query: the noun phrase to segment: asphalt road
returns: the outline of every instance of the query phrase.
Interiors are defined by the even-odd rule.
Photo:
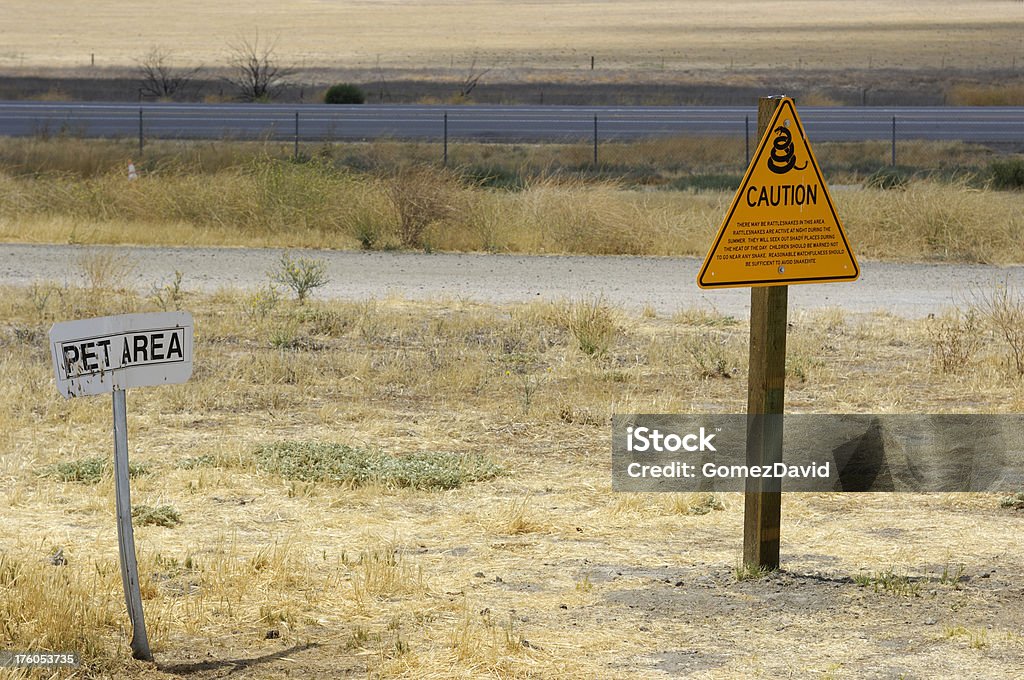
[[[410,299],[458,299],[497,303],[590,298],[601,296],[610,303],[636,312],[649,305],[660,314],[671,314],[681,309],[700,308],[744,318],[749,313],[749,288],[701,291],[694,282],[701,262],[694,258],[671,258],[400,253],[383,252],[294,251],[298,254],[326,260],[330,282],[313,297],[354,300],[400,295]],[[902,264],[861,262],[862,276],[857,282],[790,286],[790,315],[836,306],[852,313],[884,311],[905,317],[923,317],[952,305],[963,306],[1003,282],[1024,290],[1024,267],[940,264]],[[227,248],[102,247],[125,253],[134,270],[125,281],[145,294],[172,281],[175,270],[183,272],[183,289],[211,292],[224,287],[252,291],[268,282],[267,272],[273,269],[281,251]],[[88,246],[0,244],[0,284],[28,285],[43,281],[76,284],[83,282],[79,261]]]
[[[15,136],[64,133],[89,137],[137,137],[141,126],[146,138],[222,138],[294,140],[297,126],[299,141],[376,139],[381,137],[440,140],[447,131],[450,140],[475,140],[499,142],[593,140],[596,119],[598,140],[622,140],[670,135],[739,136],[756,132],[756,107],[556,107],[534,106],[361,106],[222,104],[88,103],[0,102],[0,135]],[[1024,144],[1024,107],[871,107],[837,108],[808,107],[798,109],[808,137],[814,141],[850,141],[891,138],[895,116],[897,138]]]

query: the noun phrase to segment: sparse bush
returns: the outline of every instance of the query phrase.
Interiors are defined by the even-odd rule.
[[[1007,160],[995,161],[990,164],[991,182],[991,186],[996,189],[1009,190],[1020,190],[1024,189],[1024,159],[1011,159]]]
[[[911,177],[910,173],[903,169],[895,167],[886,167],[876,171],[865,180],[865,187],[885,190],[904,189],[909,184]]]
[[[98,248],[85,251],[78,257],[78,264],[85,278],[88,287],[94,291],[122,289],[126,286],[126,278],[132,273],[134,266],[129,256],[112,249],[104,248]]]
[[[273,329],[270,335],[270,345],[276,349],[285,350],[292,350],[301,348],[304,343],[304,338],[299,335],[299,330],[298,325],[294,320],[289,318]]]
[[[163,311],[176,310],[180,310],[183,301],[184,295],[181,285],[183,278],[183,272],[176,270],[173,280],[169,283],[163,285],[155,284],[151,287],[150,300]]]
[[[388,196],[398,216],[398,234],[401,245],[405,247],[420,248],[428,246],[425,238],[427,229],[433,224],[448,219],[458,212],[462,187],[457,177],[452,172],[425,166],[409,166],[399,170],[387,183]]]
[[[244,301],[244,310],[246,315],[252,320],[263,320],[275,309],[280,302],[281,296],[278,288],[271,283],[260,288],[252,294],[248,295]]]
[[[778,570],[772,568],[755,565],[749,565],[737,564],[734,569],[734,574],[737,581],[758,580],[776,572]]]
[[[1017,376],[1024,377],[1024,299],[1018,291],[1007,284],[1003,284],[994,288],[992,292],[978,300],[977,309],[983,317],[1006,341]]]
[[[365,101],[365,95],[361,88],[353,84],[346,83],[333,85],[325,92],[324,101],[327,104],[335,104],[339,105],[352,104],[363,104]]]
[[[619,332],[619,325],[611,308],[604,302],[603,298],[599,297],[588,301],[578,301],[570,303],[564,311],[564,324],[577,341],[578,348],[587,356],[599,358],[605,355],[611,348]]]
[[[268,273],[272,281],[286,286],[294,291],[299,303],[303,304],[311,291],[327,284],[329,279],[326,273],[326,261],[319,259],[302,258],[294,259],[286,252],[281,255],[278,269]]]
[[[728,338],[709,333],[700,333],[687,339],[685,348],[691,359],[696,373],[703,379],[721,378],[728,379],[733,377],[733,373],[739,370],[737,363],[727,344]]]
[[[389,543],[378,547],[362,551],[355,562],[352,577],[354,594],[358,600],[393,597],[397,595],[417,592],[424,587],[422,569],[413,566],[399,549]]]
[[[933,347],[934,358],[942,373],[956,373],[966,368],[980,345],[980,326],[977,312],[972,308],[965,312],[955,310],[949,314],[937,318],[929,325],[928,332]]]

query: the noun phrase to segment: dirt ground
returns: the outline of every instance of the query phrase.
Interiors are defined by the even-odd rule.
[[[44,333],[52,320],[153,307],[131,290],[99,291],[57,284],[53,289],[8,287],[0,300],[0,378],[9,395],[0,412],[0,483],[8,532],[0,535],[0,580],[4,646],[71,645],[89,656],[88,666],[65,677],[225,678],[230,677],[528,678],[789,677],[866,678],[1016,678],[1024,667],[1023,577],[1017,553],[1024,512],[998,494],[785,494],[782,512],[781,571],[757,576],[739,568],[743,514],[741,494],[624,494],[610,491],[608,419],[612,413],[741,412],[745,401],[746,322],[695,309],[670,315],[607,309],[614,331],[602,356],[587,356],[574,341],[567,303],[424,302],[415,300],[280,302],[270,310],[245,291],[186,292],[183,299],[198,321],[197,364],[191,381],[182,385],[132,391],[128,399],[131,460],[145,467],[132,482],[133,505],[171,506],[180,524],[136,524],[144,607],[156,664],[129,659],[109,471],[83,482],[56,475],[56,465],[110,456],[110,410],[105,398],[63,400],[53,389]],[[860,315],[829,309],[791,317],[786,408],[800,412],[1017,412],[1024,404],[1024,387],[1012,371],[999,336],[979,328],[980,345],[947,371],[936,368],[937,331],[951,332],[954,317],[913,320],[885,313]],[[395,456],[449,451],[500,463],[504,473],[444,490],[362,485],[290,476],[267,466],[262,447],[282,441],[336,443]]]
[[[296,251],[296,255],[325,261],[330,281],[315,293],[325,298],[356,300],[393,295],[410,299],[465,300],[503,304],[601,296],[610,303],[636,311],[648,306],[660,314],[672,314],[682,309],[698,308],[744,318],[749,308],[749,290],[744,288],[704,291],[694,285],[701,262],[697,258],[497,255],[466,253]],[[126,281],[142,294],[170,282],[180,270],[184,287],[212,293],[222,288],[256,289],[267,281],[267,272],[273,269],[282,251],[262,249],[226,248],[98,247],[0,243],[0,284],[27,285],[36,280],[80,283],[77,260],[94,253],[114,253],[132,269]],[[953,264],[882,263],[869,261],[862,263],[862,277],[855,283],[794,286],[790,289],[790,309],[812,311],[834,307],[858,314],[883,310],[903,317],[922,317],[940,312],[943,308],[970,302],[971,297],[999,285],[1024,286],[1024,267]]]

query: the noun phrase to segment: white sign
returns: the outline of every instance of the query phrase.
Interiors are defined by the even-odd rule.
[[[94,395],[135,387],[180,383],[187,381],[192,374],[193,340],[193,320],[189,312],[171,312],[121,315],[56,323],[50,330],[50,344],[58,390],[67,397]]]

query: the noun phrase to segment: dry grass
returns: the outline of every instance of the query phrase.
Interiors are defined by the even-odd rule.
[[[724,4],[703,0],[681,4],[664,0],[637,0],[627,3],[586,2],[539,5],[480,0],[454,4],[440,0],[420,0],[410,3],[338,1],[329,3],[303,2],[286,8],[264,0],[249,2],[230,0],[213,5],[195,0],[180,2],[175,17],[167,17],[155,7],[130,13],[111,11],[109,3],[87,9],[70,0],[54,0],[42,16],[27,4],[6,8],[5,39],[0,65],[6,68],[89,66],[92,53],[98,67],[131,67],[156,45],[174,48],[176,65],[225,65],[231,37],[261,32],[276,35],[279,54],[293,64],[371,69],[383,68],[414,72],[432,67],[462,78],[471,64],[512,74],[529,69],[560,70],[575,78],[610,77],[622,69],[660,73],[743,68],[848,70],[852,68],[977,68],[1010,67],[1012,54],[1019,54],[1019,17],[1007,3],[991,0],[966,4],[949,0],[919,0],[896,4],[874,0],[854,4],[823,1],[808,3],[749,0]],[[598,72],[588,73],[590,55],[597,55]],[[74,40],[52,40],[72,33]]]
[[[949,93],[950,104],[970,106],[1024,106],[1024,85],[1016,84],[1009,84],[1001,86],[957,85],[952,87]]]
[[[750,633],[735,625],[735,603],[760,599],[763,585],[733,577],[741,534],[742,498],[727,494],[612,494],[606,461],[609,416],[629,412],[738,412],[745,406],[746,323],[702,312],[662,318],[613,311],[617,330],[598,359],[585,353],[564,323],[570,303],[494,307],[462,302],[279,303],[253,318],[246,294],[189,295],[197,331],[195,374],[185,385],[131,391],[129,397],[130,455],[148,471],[132,480],[133,501],[139,506],[172,506],[182,525],[136,527],[143,594],[158,669],[129,660],[116,558],[112,479],[102,471],[91,485],[36,472],[110,450],[109,404],[101,398],[64,401],[52,387],[44,330],[56,319],[153,308],[153,303],[123,291],[98,296],[86,288],[56,286],[44,303],[33,289],[5,288],[0,296],[0,378],[8,393],[0,412],[0,497],[8,530],[0,539],[0,644],[6,648],[73,648],[86,655],[86,676],[211,677],[240,662],[254,676],[368,674],[378,677],[648,677],[664,668],[703,670],[713,677],[803,674],[836,660],[857,675],[890,645],[928,641],[935,652],[898,661],[901,672],[924,674],[970,666],[1000,678],[1024,656],[1016,611],[1004,612],[1005,592],[1022,586],[1013,551],[1024,517],[992,496],[806,494],[784,498],[783,580],[823,605],[762,606],[789,622]],[[963,371],[943,372],[931,320],[792,311],[787,406],[792,411],[881,412],[1020,412],[1024,391],[1003,338],[985,324]],[[292,476],[261,465],[261,446],[290,441],[318,442],[413,457],[441,450],[498,461],[508,473],[443,490]],[[937,586],[889,622],[892,593],[858,589],[853,576],[889,573],[929,579],[950,563],[965,565],[963,588]],[[715,656],[712,666],[668,666],[662,651],[694,648]],[[984,650],[923,621],[930,615],[948,628],[988,629]],[[783,658],[752,657],[736,650],[740,640],[792,650]],[[522,375],[534,381],[530,407],[522,409]],[[282,347],[273,337],[286,325],[294,342]],[[48,562],[58,547],[68,562],[61,567]],[[682,600],[710,589],[717,598]],[[850,616],[851,604],[876,626]]]
[[[1022,193],[995,192],[974,188],[962,182],[947,183],[931,181],[912,182],[905,190],[869,190],[838,193],[835,197],[838,211],[860,257],[901,260],[926,260],[995,263],[1021,262],[1024,254],[1018,251],[1015,236],[1022,227],[1021,202],[1024,198]]]
[[[427,161],[431,145],[387,143],[326,145],[301,164],[283,158],[280,147],[258,143],[155,143],[137,181],[129,182],[124,169],[131,152],[130,144],[72,139],[9,140],[0,145],[0,238],[8,241],[388,249],[404,247],[454,251],[663,255],[703,255],[739,180],[740,142],[694,138],[606,145],[607,163],[594,170],[585,158],[573,160],[574,146],[465,145],[456,169],[445,170]],[[836,191],[837,206],[860,256],[869,258],[999,262],[1024,262],[1019,239],[1024,193],[986,189],[992,153],[979,147],[947,142],[901,144],[899,155],[921,166],[900,165],[901,181],[896,191],[852,190],[885,163],[886,143],[824,144],[817,154]],[[86,276],[103,278],[131,264],[93,261]]]
[[[555,177],[595,180],[615,180],[634,186],[674,188],[723,188],[737,184],[747,164],[743,137],[676,136],[625,142],[601,141],[598,164],[594,167],[591,143],[503,144],[452,141],[449,146],[449,165],[463,181],[468,179],[489,188],[520,189],[531,180]],[[150,140],[141,159],[134,141],[84,139],[71,132],[0,140],[0,169],[14,177],[68,177],[92,179],[110,175],[126,178],[130,159],[143,176],[202,176],[254,167],[272,160],[289,161],[293,159],[293,146],[275,142],[218,140],[213,142]],[[380,140],[375,141],[303,144],[299,152],[323,165],[390,177],[442,162],[442,148],[439,143]],[[900,140],[896,148],[900,171],[926,176],[984,175],[995,155],[989,147],[953,141]],[[889,141],[824,142],[813,145],[827,181],[838,184],[859,183],[892,161]]]

